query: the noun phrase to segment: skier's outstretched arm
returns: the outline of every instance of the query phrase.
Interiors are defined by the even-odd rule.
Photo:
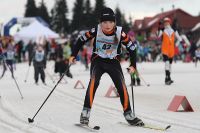
[[[76,57],[79,51],[87,41],[88,41],[95,37],[97,33],[96,28],[92,28],[91,30],[86,32],[78,38],[78,39],[74,47],[73,46],[71,57],[70,56],[69,61],[70,65],[72,63],[74,63]]]
[[[130,60],[131,65],[129,65],[135,68],[136,66],[136,53],[137,41],[136,40],[133,42],[131,41],[129,37],[128,37],[126,33],[122,32],[121,40],[122,44],[126,46],[127,51],[129,52]]]

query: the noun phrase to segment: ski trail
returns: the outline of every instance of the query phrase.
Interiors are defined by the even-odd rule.
[[[163,123],[169,123],[167,124],[175,125],[181,127],[188,128],[196,130],[200,132],[200,127],[198,123],[191,122],[189,121],[184,121],[186,120],[183,121],[182,119],[174,118],[166,118],[164,121],[163,117],[165,116],[161,115],[157,114],[159,113],[155,114],[154,113],[152,114],[144,114],[144,113],[140,115],[142,118],[147,119],[149,120],[158,122]],[[191,124],[188,124],[189,123]]]
[[[55,89],[53,93],[52,92],[52,96],[54,92],[55,93],[54,97],[55,96],[59,98],[63,98],[62,99],[68,102],[71,102],[79,106],[79,107],[82,106],[83,102],[80,98],[76,97],[65,92],[61,90]],[[52,86],[46,85],[41,85],[41,88],[45,90],[46,91],[50,92],[53,88]]]
[[[152,123],[152,124],[156,123],[160,125],[168,125],[168,124],[179,127],[182,127],[195,130],[198,131],[200,131],[200,128],[198,124],[197,123],[193,123],[193,125],[182,122],[182,120],[177,118],[177,119],[174,120],[174,117],[171,121],[169,118],[163,119],[164,115],[160,114],[160,115],[156,113],[156,114],[141,113],[137,113],[139,114],[138,116],[142,118],[146,121],[148,121]],[[122,112],[120,109],[117,109],[113,107],[109,107],[105,105],[95,101],[95,108],[97,108],[96,112],[103,113],[107,116],[109,115],[110,117],[115,118],[119,120],[119,117]],[[82,99],[81,99],[78,97],[68,93],[65,91],[57,89],[56,91],[55,89],[56,95],[63,96],[61,97],[65,99],[64,100],[69,102],[73,101],[73,103],[79,105],[77,106],[82,106],[83,102]],[[43,89],[50,90],[50,88],[54,88],[50,86],[44,86]],[[125,119],[121,119],[122,121]]]
[[[0,119],[1,123],[5,124],[6,125],[8,126],[6,127],[12,127],[14,131],[18,132],[19,131],[23,133],[32,133],[34,132],[30,132],[29,130],[24,129],[24,124],[22,124],[22,122],[18,120],[18,118],[9,110],[11,109],[6,108],[5,105],[6,104],[5,100],[3,96],[1,96],[0,107]]]
[[[0,126],[1,132],[5,133],[9,133],[13,132],[11,133],[16,132],[14,133],[18,132],[20,133],[20,131],[19,130],[14,128],[8,124],[7,124],[0,120]]]
[[[8,105],[10,104],[6,102],[5,98],[1,95],[0,108],[0,119],[1,123],[2,123],[8,127],[12,127],[14,130],[14,131],[22,133],[38,133],[39,130],[40,132],[41,133],[66,133],[66,131],[64,131],[61,129],[52,125],[41,123],[37,123],[29,124],[27,121],[23,120],[17,112],[13,112],[14,109],[10,108],[13,106]]]

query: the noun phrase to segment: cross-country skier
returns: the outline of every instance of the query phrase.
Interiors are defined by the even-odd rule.
[[[27,46],[26,45],[26,50],[28,53],[28,61],[30,65],[31,62],[33,53],[35,49],[36,45],[36,43],[30,40]]]
[[[46,55],[44,50],[42,46],[40,45],[38,45],[34,53],[33,54],[31,61],[33,60],[34,72],[34,77],[36,85],[38,84],[39,74],[40,74],[42,82],[46,85],[45,80],[45,74],[44,70],[46,67]],[[31,65],[31,63],[28,64]]]
[[[139,74],[137,69],[136,62],[137,58],[136,60],[137,56],[137,46],[135,51],[134,49],[134,55],[129,57],[133,59],[129,59],[131,60],[135,60],[133,62],[135,63],[130,65],[133,65],[133,68],[132,73],[130,70],[131,74],[130,72],[131,78],[131,85],[136,85],[136,82],[139,87],[141,85],[140,82]],[[139,45],[139,42],[135,39],[134,32],[133,31],[129,31],[128,34],[129,37],[132,42],[138,45]]]
[[[8,66],[10,71],[11,71],[12,78],[14,78],[14,73],[13,66],[15,58],[15,54],[14,47],[12,43],[12,39],[6,39],[6,43],[4,47],[5,47],[4,49],[1,45],[2,49],[1,47],[2,51],[2,55],[1,55],[3,59],[3,70],[2,74],[0,78],[3,78],[4,75],[6,70],[7,70],[7,67],[5,66]]]
[[[197,68],[197,62],[200,61],[200,45],[195,51],[195,65]]]
[[[169,18],[164,18],[164,29],[162,30],[160,30],[159,37],[162,37],[162,45],[161,49],[163,57],[163,61],[165,62],[165,76],[166,74],[165,80],[165,84],[167,85],[171,85],[169,84],[173,83],[173,79],[172,81],[170,74],[171,76],[171,65],[173,61],[173,58],[175,54],[175,39],[177,39],[181,42],[182,39],[181,38],[179,35],[179,34],[176,30],[172,29],[171,24],[171,19]]]
[[[130,56],[132,56],[136,48],[136,44],[132,43],[126,33],[123,32],[122,27],[116,26],[115,14],[111,8],[106,8],[102,10],[100,17],[100,23],[97,27],[92,29],[81,36],[78,40],[72,51],[72,55],[70,59],[70,63],[74,63],[78,52],[85,43],[86,42],[94,38],[93,49],[93,53],[91,58],[90,77],[90,81],[86,93],[83,109],[80,118],[80,124],[88,124],[89,122],[90,113],[92,106],[95,94],[101,78],[104,73],[108,73],[115,85],[120,96],[120,100],[123,107],[124,115],[125,118],[129,124],[137,126],[143,126],[144,124],[142,120],[136,117],[131,108],[130,105],[129,97],[122,69],[119,62],[118,57],[121,53],[121,49],[122,45],[121,44],[125,45],[127,49],[130,53]],[[131,59],[131,68],[134,63]]]

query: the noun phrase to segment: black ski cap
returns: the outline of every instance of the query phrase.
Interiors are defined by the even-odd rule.
[[[100,20],[100,22],[107,21],[111,21],[115,22],[115,15],[114,11],[110,8],[107,7],[103,9],[101,13]]]

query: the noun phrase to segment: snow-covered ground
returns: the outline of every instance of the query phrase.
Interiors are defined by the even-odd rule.
[[[38,109],[50,92],[56,83],[53,83],[50,77],[46,75],[47,86],[42,85],[41,80],[38,86],[34,84],[33,75],[33,68],[31,67],[27,81],[28,82],[24,82],[27,70],[28,70],[28,64],[23,63],[21,64],[17,64],[15,73],[16,79],[23,95],[25,99],[22,100],[9,71],[7,71],[5,76],[0,81],[0,132],[3,133],[83,133],[88,131],[73,125],[79,122],[79,119],[82,108],[84,98],[86,89],[79,89],[74,89],[74,85],[78,80],[82,81],[86,88],[89,80],[89,71],[85,71],[84,66],[79,63],[71,67],[74,78],[72,79],[65,77],[57,87],[36,117],[34,123],[29,124],[27,119],[32,118]],[[173,64],[172,78],[176,82],[170,86],[164,85],[164,65],[161,61],[157,63],[139,63],[138,66],[139,71],[142,77],[150,86],[146,86],[141,78],[142,87],[134,87],[135,107],[136,115],[141,118],[144,122],[160,126],[171,124],[173,126],[165,132],[172,133],[200,133],[200,71],[200,65],[196,69],[192,63],[183,63],[179,62]],[[90,121],[91,125],[100,125],[102,129],[98,132],[107,133],[150,133],[161,132],[158,131],[136,127],[132,127],[120,124],[118,122],[126,122],[123,116],[122,108],[120,103],[119,98],[108,98],[104,96],[112,83],[110,77],[106,74],[104,74],[101,80],[100,85],[97,91],[92,109]],[[182,95],[187,97],[195,112],[175,112],[167,111],[168,106],[175,95]],[[122,63],[122,65],[130,98],[131,99],[130,77],[126,71],[126,67],[128,67],[128,63]],[[54,68],[53,62],[49,62],[45,71],[52,75],[56,82],[59,78],[58,75],[53,74]],[[1,72],[3,70],[1,65],[0,70]]]

